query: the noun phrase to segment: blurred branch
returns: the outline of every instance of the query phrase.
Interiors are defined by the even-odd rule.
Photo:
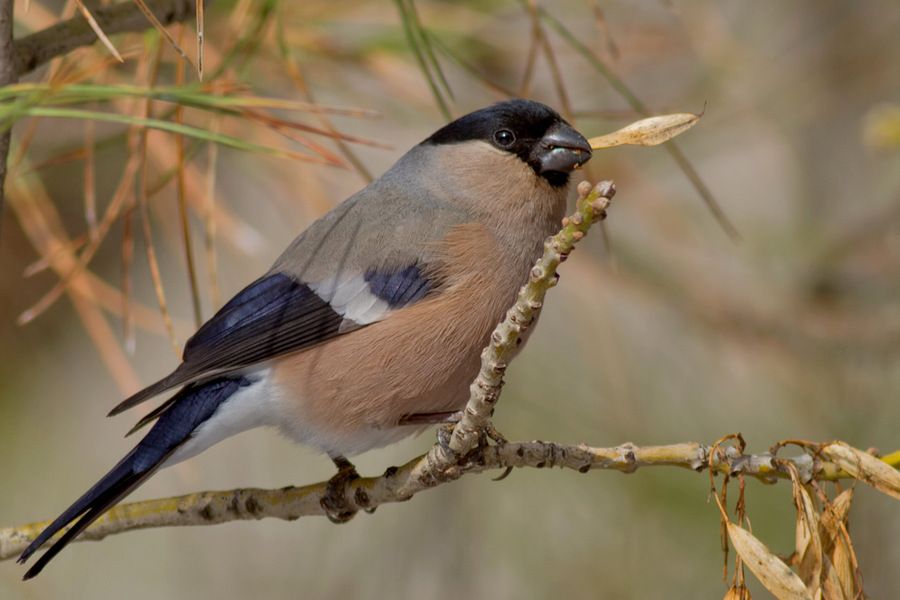
[[[13,0],[0,0],[0,87],[15,83],[17,79],[17,73],[14,65],[15,51],[13,43],[13,33],[14,23],[13,8],[14,4]],[[2,222],[3,208],[5,195],[4,191],[7,167],[7,159],[9,151],[11,136],[11,129],[4,129],[0,135],[0,222]]]
[[[83,16],[74,17],[17,40],[13,40],[13,0],[0,0],[0,87],[15,83],[17,79],[56,57],[64,55],[80,47],[95,43],[98,38],[91,25]],[[128,2],[106,7],[98,7],[91,13],[99,27],[108,35],[117,33],[141,31],[153,26],[147,17],[135,3]],[[196,14],[197,0],[157,0],[148,6],[160,22],[166,24],[185,20]],[[8,155],[11,133],[9,128],[0,133],[0,216],[2,214]]]
[[[23,76],[55,57],[66,54],[77,48],[95,43],[98,38],[86,20],[82,16],[77,16],[22,38],[14,42],[15,62],[15,71],[18,76]],[[125,32],[139,32],[154,26],[136,3],[130,1],[110,6],[93,8],[92,13],[98,25],[108,35]],[[162,25],[183,21],[196,16],[196,0],[156,0],[145,2]],[[5,6],[7,0],[2,0]]]
[[[345,491],[346,499],[354,508],[370,510],[383,504],[406,501],[418,493],[458,479],[464,475],[509,468],[534,468],[557,467],[585,473],[591,470],[607,470],[631,473],[641,467],[673,466],[702,471],[709,467],[715,472],[730,475],[744,474],[770,481],[790,478],[790,463],[807,480],[834,480],[852,477],[833,462],[821,460],[807,453],[788,459],[776,459],[771,453],[744,455],[736,447],[708,446],[693,442],[663,446],[639,447],[629,443],[609,448],[530,441],[480,446],[462,460],[438,467],[432,462],[430,453],[418,457],[400,467],[390,467],[381,476],[352,480]],[[138,529],[165,527],[211,525],[240,520],[275,518],[291,521],[304,516],[323,516],[327,513],[320,503],[327,490],[327,481],[310,485],[272,489],[244,488],[225,491],[210,491],[175,497],[123,504],[111,509],[76,540],[100,540],[107,536]],[[17,556],[49,522],[40,522],[0,530],[0,561]],[[900,452],[887,457],[893,467],[900,464]]]

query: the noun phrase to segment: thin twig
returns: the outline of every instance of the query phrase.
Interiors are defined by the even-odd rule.
[[[144,0],[133,0],[135,4],[141,11],[152,25],[166,40],[169,44],[185,62],[191,63],[190,59],[181,46],[158,19]]]
[[[529,282],[520,290],[516,303],[507,313],[506,318],[494,329],[489,346],[483,351],[481,368],[478,376],[470,388],[470,398],[459,422],[455,425],[448,447],[435,446],[432,451],[437,459],[447,463],[452,457],[447,454],[464,455],[477,445],[482,432],[489,427],[492,414],[502,386],[502,378],[508,363],[514,356],[524,332],[533,322],[541,308],[545,294],[558,281],[557,268],[574,248],[575,244],[585,236],[591,225],[604,219],[608,205],[616,190],[613,182],[605,181],[593,187],[587,182],[579,183],[575,214],[564,219],[562,229],[545,242],[543,255],[531,270]]]
[[[67,54],[77,48],[93,44],[97,40],[97,36],[83,17],[78,16],[19,39],[14,42],[15,62],[15,71],[20,78],[53,58]],[[94,9],[92,14],[99,27],[108,35],[124,32],[137,32],[153,27],[144,14],[136,4],[128,2]],[[185,20],[195,15],[196,8],[195,0],[156,0],[147,4],[160,23],[164,25]]]
[[[138,188],[138,205],[146,254],[154,289],[162,317],[166,326],[169,340],[177,357],[181,355],[181,349],[175,333],[172,319],[168,307],[152,234],[152,228],[148,202],[148,181],[149,175],[147,153],[149,131],[143,129],[140,133],[140,157],[141,167],[140,184]],[[156,49],[155,57],[150,68],[149,83],[152,87],[157,80],[161,59],[161,53],[163,46],[159,45]],[[149,118],[152,114],[152,107],[150,99],[146,99],[144,107],[144,117]]]
[[[284,18],[279,18],[276,30],[276,39],[283,63],[289,76],[306,101],[311,104],[315,104],[315,97],[297,61],[293,60],[284,33]],[[325,131],[332,135],[335,144],[348,163],[353,167],[366,183],[373,181],[374,177],[351,148],[346,141],[337,136],[338,132],[326,114],[319,114],[319,120]]]
[[[380,476],[357,479],[348,485],[347,498],[358,509],[371,509],[383,504],[406,501],[415,494],[458,479],[464,475],[510,468],[563,468],[585,473],[592,470],[608,470],[630,473],[642,467],[678,467],[702,471],[709,465],[718,473],[740,473],[768,480],[773,478],[788,479],[788,471],[780,469],[769,454],[745,455],[730,446],[711,454],[711,447],[693,442],[662,446],[639,447],[631,444],[604,448],[539,441],[530,441],[483,447],[464,461],[453,465],[426,478],[419,476],[431,468],[430,454],[422,455],[399,467],[391,467]],[[183,496],[127,503],[113,508],[83,533],[75,541],[99,540],[111,535],[139,529],[182,526],[212,525],[240,520],[275,518],[292,521],[304,516],[325,516],[325,511],[320,503],[328,482],[320,482],[312,485],[274,489],[243,488],[225,491],[208,491]],[[39,522],[0,530],[0,561],[17,556],[49,522]],[[809,474],[821,481],[850,477],[832,464],[816,460],[808,453],[787,460],[796,466],[801,474]]]
[[[175,140],[177,149],[176,168],[176,195],[185,257],[186,269],[191,294],[194,317],[195,327],[199,329],[203,322],[199,284],[193,256],[193,247],[185,187],[185,167],[186,159],[184,135],[178,135]],[[178,61],[176,65],[176,85],[183,85],[185,74],[185,61]],[[176,123],[183,124],[183,106],[177,105],[174,117]],[[179,42],[183,38],[184,28],[179,24]]]
[[[122,63],[124,60],[121,55],[112,43],[89,9],[85,6],[82,0],[75,0],[76,6],[97,37],[118,62]]]

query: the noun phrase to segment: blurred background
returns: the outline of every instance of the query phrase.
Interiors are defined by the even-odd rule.
[[[707,112],[698,125],[675,142],[740,236],[731,236],[667,148],[615,148],[596,153],[586,176],[615,179],[619,189],[604,235],[595,230],[565,265],[529,347],[511,367],[495,423],[507,437],[599,445],[706,442],[739,430],[757,453],[780,439],[841,440],[887,452],[900,448],[900,118],[900,5],[892,1],[595,1],[416,1],[214,2],[206,13],[204,95],[292,99],[377,111],[377,116],[257,108],[234,115],[153,101],[148,115],[185,122],[295,156],[217,146],[160,132],[129,134],[126,126],[81,120],[23,119],[16,126],[0,243],[0,526],[54,517],[132,447],[122,436],[139,415],[104,418],[118,400],[169,371],[196,322],[263,271],[297,233],[447,120],[510,95],[527,95],[565,112],[587,137],[611,131],[649,112]],[[317,518],[134,532],[69,547],[40,578],[24,586],[14,561],[0,562],[0,598],[308,597],[313,598],[712,598],[724,595],[717,509],[708,500],[708,477],[674,469],[646,469],[630,475],[522,469],[500,483],[474,475],[338,527]],[[131,500],[242,486],[272,487],[320,481],[332,475],[331,462],[263,430],[238,436],[150,480]],[[126,63],[113,65],[102,44],[78,51],[27,80],[162,85],[197,82],[197,73],[153,32],[111,37]],[[897,504],[867,488],[858,491],[849,522],[869,596],[886,599],[900,590],[900,522]],[[791,554],[795,532],[790,487],[747,482],[747,508],[754,532],[778,553]],[[434,439],[429,434],[358,458],[359,471],[370,476],[425,451]],[[64,2],[32,0],[28,11],[17,1],[17,35],[37,30],[73,13]],[[87,105],[90,110],[143,115],[145,99],[117,98]],[[185,259],[181,206],[187,214],[199,305],[195,304]],[[169,28],[194,57],[194,24]],[[144,230],[150,233],[160,277],[155,285]],[[339,144],[309,127],[361,138]],[[96,243],[87,269],[65,274]],[[102,220],[116,200],[120,205],[105,232]],[[172,323],[170,334],[159,307],[160,291]]]

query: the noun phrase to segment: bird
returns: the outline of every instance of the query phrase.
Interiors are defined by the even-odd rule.
[[[464,406],[491,332],[514,301],[547,237],[556,231],[565,211],[571,174],[592,157],[589,141],[553,109],[534,100],[512,99],[477,110],[448,123],[411,149],[379,177],[325,214],[293,240],[267,272],[241,290],[196,331],[183,347],[182,362],[171,373],[119,403],[108,415],[116,415],[170,390],[178,390],[140,420],[131,432],[153,423],[141,441],[31,542],[18,559],[21,564],[66,526],[72,524],[27,571],[23,578],[32,579],[67,545],[99,517],[162,468],[182,462],[230,436],[255,427],[273,427],[292,440],[327,454],[339,469],[329,486],[358,476],[348,457],[398,441],[436,424],[450,421]],[[334,521],[344,520],[348,515],[333,501],[325,508]]]

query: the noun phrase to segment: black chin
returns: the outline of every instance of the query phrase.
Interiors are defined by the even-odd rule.
[[[568,172],[556,171],[545,171],[542,173],[536,170],[537,174],[542,177],[553,187],[557,188],[566,186],[568,184],[570,175]]]

